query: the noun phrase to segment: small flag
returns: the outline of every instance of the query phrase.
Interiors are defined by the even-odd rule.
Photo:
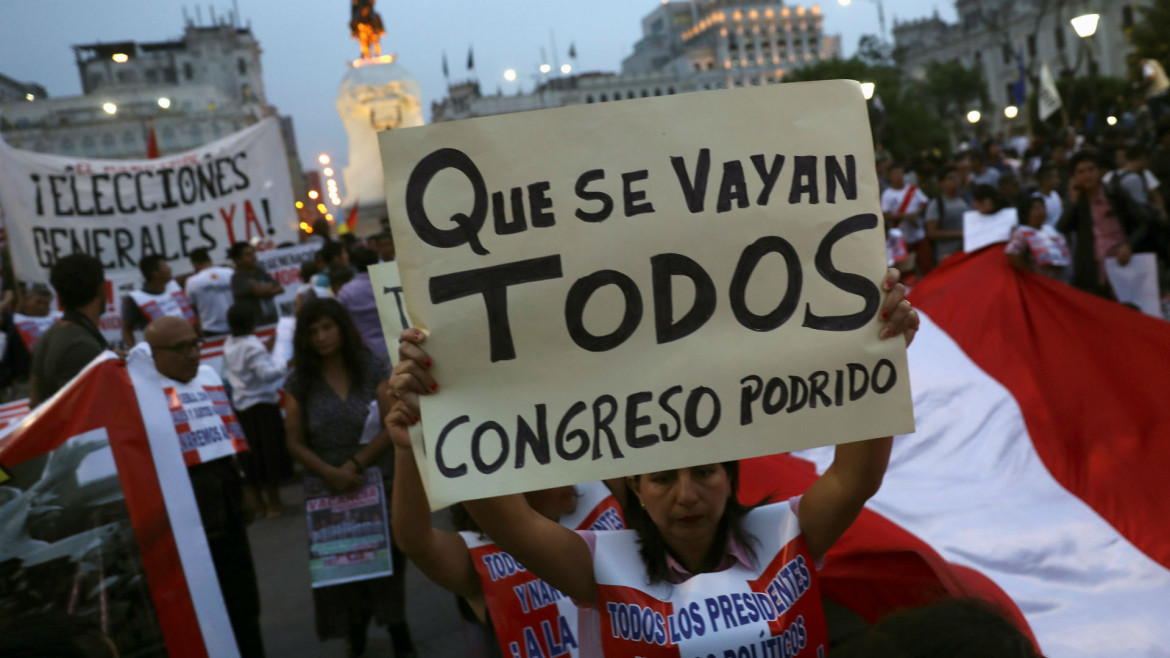
[[[358,203],[355,201],[348,214],[343,225],[339,229],[339,234],[351,233],[356,230],[358,215]]]
[[[1041,121],[1045,121],[1053,114],[1062,107],[1062,101],[1058,90],[1053,79],[1049,69],[1047,63],[1041,65],[1040,78],[1040,85],[1038,103],[1038,113]]]
[[[575,46],[575,42],[570,44],[569,54],[570,59],[577,59],[577,52]]]
[[[444,50],[442,57],[442,71],[445,78],[449,78],[449,68],[447,55]]]
[[[1026,83],[1025,72],[1022,51],[1017,47],[1016,54],[1018,74],[1018,78],[1012,87],[1012,96],[1013,104],[1017,106],[1023,106],[1026,101]]]
[[[147,145],[147,159],[157,159],[160,155],[160,153],[157,138],[153,123],[152,121],[149,125]]]
[[[474,69],[474,61],[473,48],[469,46],[469,49],[467,61],[467,68],[469,71]]]

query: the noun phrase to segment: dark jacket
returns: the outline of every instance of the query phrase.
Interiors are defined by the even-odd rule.
[[[1093,221],[1088,197],[1083,194],[1076,203],[1066,203],[1061,217],[1057,224],[1057,230],[1069,237],[1070,244],[1074,244],[1072,285],[1077,288],[1107,298],[1113,298],[1110,286],[1101,284],[1099,274],[1101,265],[1096,260]],[[1109,213],[1117,217],[1131,249],[1136,253],[1146,237],[1148,226],[1122,210],[1123,206],[1118,198],[1106,192],[1106,197],[1110,207]]]

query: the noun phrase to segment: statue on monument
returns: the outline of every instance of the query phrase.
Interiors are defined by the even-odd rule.
[[[352,37],[360,41],[363,59],[370,59],[372,47],[374,57],[381,56],[380,37],[384,35],[385,31],[381,17],[374,9],[375,0],[351,0],[351,20],[349,24]]]

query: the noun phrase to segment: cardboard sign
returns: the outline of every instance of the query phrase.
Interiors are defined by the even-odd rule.
[[[963,245],[964,251],[969,253],[990,245],[1009,241],[1013,230],[1019,223],[1017,209],[1008,207],[993,215],[986,215],[974,210],[966,211],[963,216]]]
[[[396,365],[399,359],[397,348],[401,332],[412,326],[407,312],[403,289],[397,262],[391,261],[369,267],[371,282],[374,288],[375,298],[382,327],[385,335],[391,364]]]
[[[428,495],[435,507],[462,500],[741,458],[914,431],[903,340],[879,341],[881,282],[887,265],[866,105],[856,81],[832,81],[691,94],[499,116],[380,133],[389,212],[410,321],[426,332],[440,392],[423,400]]]

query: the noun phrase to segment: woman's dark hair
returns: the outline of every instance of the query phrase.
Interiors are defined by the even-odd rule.
[[[764,500],[752,505],[745,505],[738,501],[739,464],[736,460],[720,464],[727,474],[731,492],[724,511],[716,530],[716,535],[709,554],[705,557],[698,571],[707,572],[717,568],[725,553],[729,536],[754,560],[756,556],[755,546],[759,541],[745,529],[743,521],[748,512],[762,505]],[[637,504],[637,497],[631,496],[624,512],[627,528],[635,530],[639,536],[640,552],[648,573],[650,584],[667,582],[669,574],[666,558],[670,550],[654,522],[646,511]],[[639,474],[636,479],[645,476]]]
[[[350,257],[351,265],[360,273],[366,273],[370,267],[377,264],[379,259],[376,253],[371,249],[364,247],[358,247],[351,252]]]
[[[248,305],[237,303],[231,306],[227,313],[227,319],[231,335],[236,337],[249,335],[254,332],[256,320],[254,309]]]
[[[1003,208],[1003,199],[1001,193],[996,187],[986,184],[980,184],[975,187],[972,193],[973,200],[977,201],[984,200],[988,200],[992,201],[993,207],[993,213],[997,212]]]
[[[56,291],[62,307],[67,310],[75,310],[93,301],[99,294],[105,283],[104,269],[100,260],[86,254],[76,253],[61,258],[50,269],[50,283]]]
[[[1017,207],[1018,219],[1019,226],[1028,226],[1030,216],[1033,208],[1037,205],[1043,206],[1047,211],[1047,206],[1044,198],[1037,193],[1022,200]]]
[[[936,604],[895,613],[871,627],[855,639],[834,650],[834,658],[1040,658],[1031,640],[996,608],[984,601],[973,599],[953,599]]]
[[[316,258],[327,266],[332,265],[342,255],[344,248],[342,244],[338,242],[328,241],[317,251]]]
[[[339,288],[354,278],[354,273],[351,268],[341,265],[334,265],[329,267],[328,271],[329,281],[331,287]]]
[[[364,379],[367,369],[366,364],[370,357],[349,314],[341,304],[332,298],[314,298],[304,303],[296,316],[296,327],[293,339],[293,367],[297,376],[291,378],[290,394],[303,404],[312,383],[321,379],[321,358],[311,344],[310,333],[312,325],[325,317],[331,320],[338,326],[341,343],[341,355],[352,387]]]

